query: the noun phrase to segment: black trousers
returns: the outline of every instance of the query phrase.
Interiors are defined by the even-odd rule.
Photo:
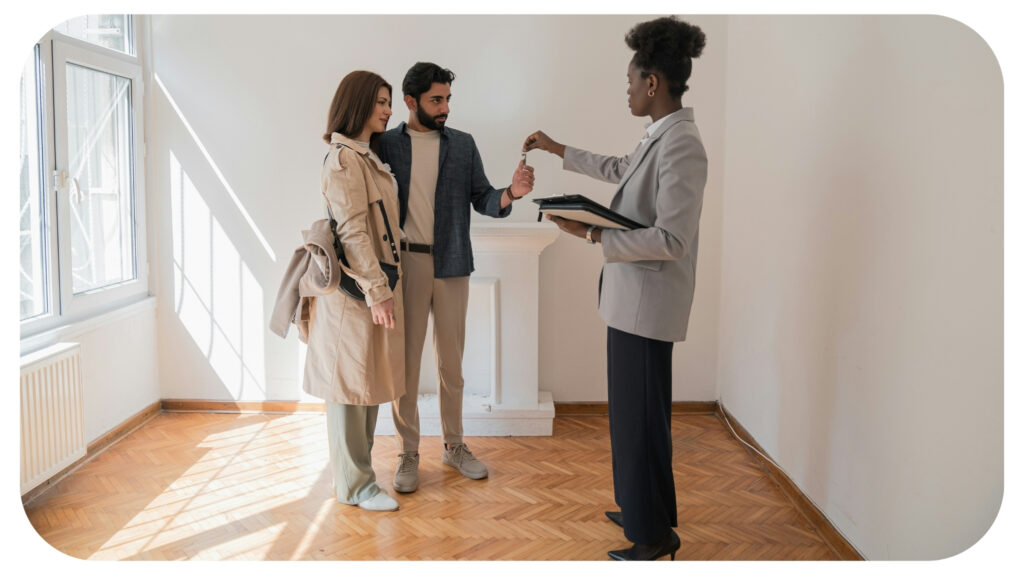
[[[635,543],[656,543],[668,536],[670,529],[677,526],[676,500],[672,466],[671,411],[671,365],[673,344],[624,332],[608,327],[607,343],[609,416],[615,501],[621,510],[626,538]]]

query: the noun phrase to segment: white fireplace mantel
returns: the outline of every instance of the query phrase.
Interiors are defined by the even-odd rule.
[[[463,373],[465,384],[463,411],[464,436],[516,435],[551,435],[554,409],[551,393],[539,391],[539,256],[544,249],[555,241],[560,231],[553,225],[546,223],[481,223],[471,225],[475,270],[471,276]],[[431,322],[424,347],[420,385],[419,411],[421,435],[440,435],[441,431],[436,391],[437,387]],[[376,434],[392,434],[394,429],[389,406],[381,406]]]
[[[488,223],[471,225],[471,235],[475,258],[486,255],[498,253],[518,253],[538,256],[548,246],[554,242],[560,232],[553,224],[537,223],[519,223],[499,224]]]

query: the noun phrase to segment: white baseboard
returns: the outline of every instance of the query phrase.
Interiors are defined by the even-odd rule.
[[[488,396],[465,395],[463,399],[463,436],[551,436],[553,431],[553,422],[555,414],[553,399],[550,392],[540,391],[538,395],[538,404],[534,406],[512,406],[490,405]],[[418,403],[421,436],[438,436],[442,434],[439,412],[438,397],[433,394],[420,395]],[[380,405],[375,435],[395,435],[390,403]]]

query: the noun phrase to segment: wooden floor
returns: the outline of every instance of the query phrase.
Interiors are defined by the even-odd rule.
[[[333,500],[323,414],[255,414],[163,413],[71,474],[25,508],[37,532],[56,549],[81,559],[176,560],[180,559],[591,560],[607,560],[606,551],[630,546],[620,529],[602,515],[613,503],[607,418],[599,416],[558,416],[553,437],[467,438],[470,448],[490,469],[489,479],[472,481],[440,463],[441,441],[435,436],[421,440],[420,490],[412,494],[396,496],[402,507],[394,513],[371,513]],[[673,417],[674,463],[681,547],[676,560],[821,560],[838,558],[715,415],[678,415]],[[394,495],[390,482],[397,456],[396,439],[380,435],[372,451],[378,482]]]

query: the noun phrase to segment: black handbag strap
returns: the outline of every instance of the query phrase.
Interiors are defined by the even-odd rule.
[[[337,222],[333,215],[330,202],[323,190],[321,193],[328,211],[331,230],[333,238],[333,245],[336,255],[341,261],[342,265],[348,266],[348,262],[339,238],[337,234]],[[324,166],[329,155],[329,152],[324,159]]]

